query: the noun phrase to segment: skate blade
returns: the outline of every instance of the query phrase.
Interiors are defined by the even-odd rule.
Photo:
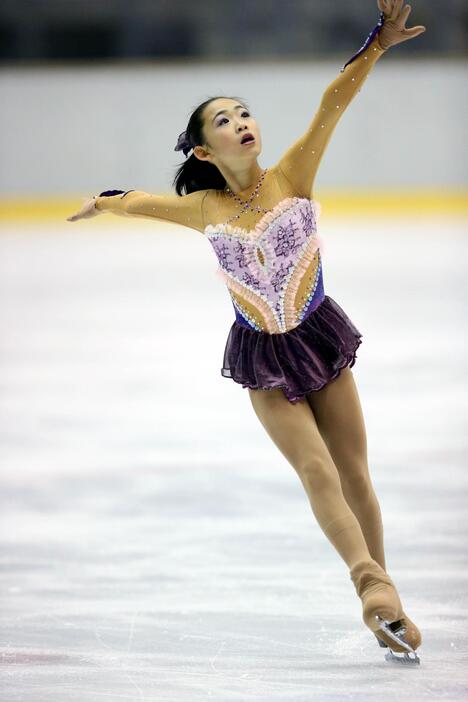
[[[380,646],[389,649],[385,656],[387,661],[403,664],[417,665],[420,664],[420,659],[415,651],[405,639],[403,635],[407,629],[395,622],[391,623],[386,620],[381,619],[377,614],[376,619],[380,628],[388,637],[407,650],[407,652],[395,652],[378,637],[376,637]]]
[[[404,653],[394,652],[390,649],[385,655],[385,659],[390,662],[393,663],[408,665],[420,665],[420,659],[415,651],[413,657],[408,653]]]

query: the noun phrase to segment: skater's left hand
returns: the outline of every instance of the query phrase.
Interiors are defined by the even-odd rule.
[[[94,217],[102,213],[102,211],[95,208],[96,197],[91,198],[83,198],[83,204],[80,210],[75,214],[69,217],[67,217],[67,221],[76,221],[80,219],[86,219]]]
[[[411,28],[405,28],[405,23],[412,8],[407,3],[401,11],[403,0],[377,0],[378,9],[385,14],[384,24],[378,35],[378,41],[383,49],[387,49],[392,46],[417,36],[427,30],[422,24]]]

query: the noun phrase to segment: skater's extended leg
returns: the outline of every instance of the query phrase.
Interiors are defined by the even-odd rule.
[[[266,390],[258,389],[248,389],[255,413],[267,432],[281,452],[296,471],[307,493],[312,510],[325,534],[350,568],[358,562],[371,557],[358,520],[344,497],[337,469],[318,429],[314,415],[307,401],[303,399],[294,404],[288,401],[281,389]]]
[[[375,560],[386,570],[384,547],[382,516],[378,500],[374,490],[368,468],[367,441],[363,414],[357,389],[351,369],[345,366],[336,378],[320,390],[308,394],[307,399],[314,413],[318,427],[338,471],[344,496],[359,522],[371,556]]]

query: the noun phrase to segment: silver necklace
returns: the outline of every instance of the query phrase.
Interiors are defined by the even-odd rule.
[[[247,201],[241,199],[238,195],[234,194],[228,186],[226,186],[225,190],[230,196],[232,198],[243,206],[242,210],[239,214],[231,216],[226,222],[227,224],[232,220],[236,220],[240,218],[245,211],[249,210],[259,212],[267,213],[269,210],[256,206],[257,207],[251,207],[251,204],[255,197],[259,198],[258,191],[262,184],[268,169],[264,169],[256,186],[253,192]]]

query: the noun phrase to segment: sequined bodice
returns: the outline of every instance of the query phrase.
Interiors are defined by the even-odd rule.
[[[301,197],[288,197],[279,202],[272,210],[263,216],[254,229],[250,230],[228,224],[207,225],[205,234],[213,247],[219,262],[218,273],[227,286],[232,299],[237,321],[248,328],[269,333],[284,333],[299,325],[324,299],[323,277],[320,250],[321,243],[317,233],[317,221],[320,215],[320,204],[316,201]]]

